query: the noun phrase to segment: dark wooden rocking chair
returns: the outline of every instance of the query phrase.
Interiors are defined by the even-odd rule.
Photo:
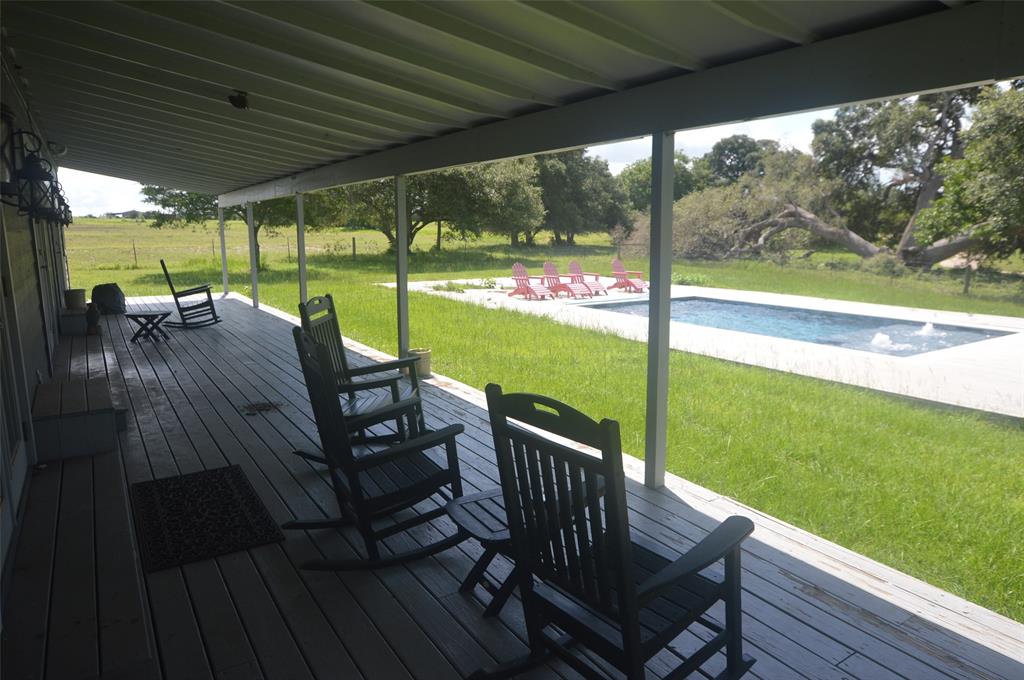
[[[337,396],[329,351],[301,328],[295,328],[293,333],[322,447],[341,516],[334,518],[291,521],[283,525],[283,529],[314,529],[356,525],[364,541],[368,559],[316,560],[301,565],[304,569],[323,570],[373,569],[402,563],[431,555],[454,546],[468,537],[461,531],[426,546],[382,558],[378,542],[385,538],[445,515],[444,502],[463,494],[455,437],[464,431],[463,425],[452,425],[429,433],[418,429],[416,400],[405,400],[386,406],[390,416],[406,418],[412,437],[388,448],[374,450],[367,446],[355,447],[350,431],[366,426],[366,416],[346,417]],[[379,527],[374,524],[433,496],[441,496],[437,508]],[[446,465],[440,465],[424,452],[439,446],[445,446]]]
[[[473,677],[513,677],[554,654],[586,678],[606,677],[587,659],[570,649],[577,643],[624,673],[631,680],[646,677],[644,663],[695,623],[710,630],[710,640],[664,677],[675,680],[693,673],[724,647],[726,668],[718,678],[740,678],[754,662],[742,653],[740,590],[740,544],[755,528],[747,517],[731,516],[689,551],[674,561],[648,546],[630,540],[618,422],[606,419],[598,423],[570,407],[550,398],[528,394],[503,394],[500,387],[491,383],[486,391],[531,653],[508,664],[477,672]],[[600,458],[542,435],[538,429],[600,450]],[[725,602],[725,626],[711,619],[706,612],[720,600]],[[724,559],[724,578],[721,582],[703,575],[702,571]],[[551,626],[562,632],[557,637],[548,631]],[[595,491],[604,489],[603,504]]]
[[[414,400],[419,430],[426,429],[420,398],[417,371],[418,357],[402,358],[361,367],[349,366],[332,295],[315,296],[299,306],[302,328],[327,350],[345,415],[351,417],[362,417],[375,412],[385,412],[389,404],[405,400]],[[391,418],[395,424],[396,434],[368,437],[363,431],[353,435],[357,441],[401,441],[407,437],[404,418]],[[327,462],[321,457],[296,451],[296,454],[323,463]],[[398,369],[408,369],[409,381],[404,383]],[[367,427],[383,421],[366,421]]]
[[[215,324],[221,321],[215,310],[210,283],[183,290],[176,290],[163,258],[160,263],[180,318],[179,322],[165,322],[165,325],[182,328],[197,328]],[[186,298],[192,298],[192,301],[182,301]]]

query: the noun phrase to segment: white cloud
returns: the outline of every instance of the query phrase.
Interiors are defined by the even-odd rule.
[[[70,204],[74,215],[84,216],[88,214],[99,215],[110,212],[122,212],[130,210],[150,210],[155,207],[144,202],[140,183],[67,168],[59,168],[58,177]]]
[[[692,157],[700,156],[708,152],[719,139],[738,134],[745,134],[756,139],[774,139],[783,146],[809,152],[813,134],[811,130],[812,123],[819,118],[832,118],[836,109],[826,109],[813,112],[802,113],[678,132],[675,137],[675,148]],[[618,174],[630,162],[651,156],[650,137],[589,147],[587,151],[592,155],[607,160],[612,174]]]

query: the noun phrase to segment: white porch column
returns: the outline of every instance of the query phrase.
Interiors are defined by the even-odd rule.
[[[402,358],[408,356],[409,344],[408,282],[408,222],[406,198],[406,181],[404,176],[395,176],[395,198],[397,241],[396,272],[398,343],[398,356]]]
[[[663,132],[652,135],[652,185],[651,208],[649,316],[645,470],[645,485],[656,488],[664,485],[666,460],[670,301],[671,289],[673,184],[674,164],[674,132]]]
[[[304,238],[304,216],[303,193],[296,193],[297,222],[296,224],[297,248],[298,273],[299,281],[299,299],[300,303],[305,303],[307,299],[307,280],[306,257]]]
[[[251,296],[253,307],[259,309],[258,284],[258,258],[256,250],[256,236],[254,224],[253,210],[253,206],[251,202],[246,202],[246,217],[248,232],[250,259]]]
[[[217,211],[219,227],[220,249],[221,257],[223,293],[226,295],[229,291],[229,283],[225,234],[225,227],[224,212],[223,208],[218,207]]]

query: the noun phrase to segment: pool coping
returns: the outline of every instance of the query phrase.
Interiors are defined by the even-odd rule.
[[[781,306],[997,330],[1011,334],[910,356],[897,356],[671,321],[669,346],[673,349],[939,403],[1024,418],[1024,318],[934,310],[755,291],[672,285],[671,297],[696,297]],[[614,334],[629,339],[647,342],[648,318],[597,309],[586,303],[563,298],[555,301],[529,301],[507,296],[512,279],[498,279],[496,283],[506,289],[468,289],[462,293],[432,289],[448,281],[411,281],[410,290],[493,308],[512,310],[544,317],[572,326]],[[647,295],[613,292],[608,296],[599,296],[598,301],[645,301]],[[463,283],[475,283],[480,279],[458,279]]]

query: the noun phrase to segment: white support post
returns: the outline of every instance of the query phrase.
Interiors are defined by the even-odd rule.
[[[229,283],[226,246],[225,227],[224,212],[223,208],[218,207],[217,211],[219,227],[220,249],[221,257],[223,292],[226,296],[229,291]]]
[[[397,312],[398,340],[398,354],[400,358],[408,356],[409,344],[408,278],[408,220],[406,198],[406,181],[404,176],[395,176],[395,197],[397,244],[396,270]]]
[[[652,135],[652,184],[651,207],[649,315],[645,469],[645,484],[655,489],[664,485],[666,466],[668,378],[669,360],[669,337],[672,249],[672,226],[674,155],[674,132],[663,132]]]
[[[298,274],[299,280],[299,299],[300,303],[305,303],[307,299],[307,278],[306,257],[304,237],[305,226],[304,225],[304,214],[303,193],[296,193],[296,199],[297,221],[296,225],[297,247]]]
[[[246,203],[246,218],[248,231],[250,258],[251,294],[252,304],[254,308],[259,309],[258,282],[258,257],[256,247],[256,235],[254,223],[253,206],[251,202]]]

